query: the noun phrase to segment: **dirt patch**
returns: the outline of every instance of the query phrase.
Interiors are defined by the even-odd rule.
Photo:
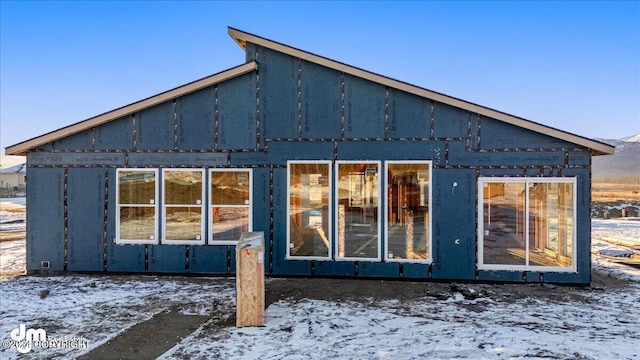
[[[304,299],[314,299],[340,302],[345,301],[352,301],[374,304],[378,301],[390,300],[409,301],[417,301],[429,299],[445,300],[458,294],[468,299],[486,298],[494,301],[511,303],[524,299],[537,299],[542,301],[561,302],[589,301],[587,294],[593,291],[604,291],[621,289],[631,286],[633,282],[629,280],[617,277],[594,269],[592,273],[592,279],[591,287],[567,286],[560,286],[549,284],[503,284],[469,283],[461,284],[446,282],[419,282],[353,279],[304,278],[282,279],[271,279],[267,282],[265,292],[265,301],[266,307],[279,300],[296,301]]]
[[[18,230],[16,231],[0,231],[0,242],[5,241],[9,241],[22,240],[26,239],[26,231],[24,230]]]
[[[26,213],[26,206],[24,205],[16,204],[8,202],[0,202],[0,210],[9,212],[18,213]]]
[[[591,288],[598,290],[621,290],[627,288],[633,284],[634,282],[628,279],[622,278],[613,271],[606,271],[602,270],[592,269],[591,276],[592,274]]]
[[[199,315],[187,315],[180,313],[176,308],[156,315],[149,320],[136,325],[127,330],[105,344],[78,358],[83,359],[108,360],[116,358],[121,359],[150,360],[155,359],[164,353],[202,325],[210,317]]]
[[[604,202],[627,201],[640,201],[640,185],[636,183],[604,183],[594,182],[592,186],[592,202]]]

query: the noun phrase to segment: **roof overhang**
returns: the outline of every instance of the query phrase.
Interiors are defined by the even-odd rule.
[[[244,74],[254,71],[258,69],[258,65],[254,60],[247,63],[209,76],[178,87],[142,100],[71,125],[5,148],[6,155],[26,155],[28,151],[48,143],[100,125],[156,105],[179,97]]]
[[[233,28],[228,26],[228,32],[237,44],[245,50],[247,42],[268,48],[307,61],[331,68],[341,72],[368,80],[399,90],[436,101],[456,107],[533,131],[547,135],[591,149],[593,155],[609,155],[615,153],[615,147],[607,144],[547,126],[496,110],[453,97],[397,80],[333,60],[280,43],[252,34]]]

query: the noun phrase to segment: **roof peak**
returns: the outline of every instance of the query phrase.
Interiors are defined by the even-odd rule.
[[[424,88],[334,60],[278,42],[229,26],[228,33],[238,45],[246,51],[246,43],[248,42],[274,50],[295,57],[327,67],[399,90],[466,110],[481,115],[563,140],[592,149],[593,155],[615,154],[615,148],[601,142],[538,123],[500,111]]]

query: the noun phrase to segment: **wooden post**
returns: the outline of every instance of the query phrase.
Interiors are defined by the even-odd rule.
[[[244,232],[241,236],[236,248],[236,290],[237,294],[236,303],[236,327],[253,326],[264,326],[264,309],[265,303],[264,280],[264,232]]]

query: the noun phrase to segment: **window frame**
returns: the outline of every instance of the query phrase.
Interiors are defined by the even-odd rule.
[[[497,270],[520,271],[554,272],[577,273],[577,177],[478,177],[477,230],[478,248],[477,252],[478,262],[477,266],[478,270]],[[555,183],[572,184],[572,213],[573,217],[572,236],[573,241],[572,250],[572,265],[567,267],[559,266],[549,266],[529,265],[530,235],[529,225],[530,219],[530,203],[529,188],[531,183]],[[484,264],[484,184],[489,183],[525,183],[525,202],[524,206],[525,212],[524,218],[525,220],[524,228],[528,230],[525,233],[525,265],[488,264]]]
[[[162,230],[160,242],[163,245],[205,245],[205,224],[206,220],[205,211],[206,202],[205,197],[206,197],[205,188],[207,181],[205,169],[201,168],[162,168],[162,176],[161,180],[162,184],[161,204],[162,210]],[[165,182],[165,174],[168,172],[200,172],[202,177],[201,194],[201,203],[199,206],[201,210],[200,239],[167,239],[167,208],[172,207],[198,207],[198,204],[167,204],[166,199],[167,188]]]
[[[143,168],[116,168],[116,190],[115,195],[116,199],[115,230],[115,243],[123,245],[130,244],[148,244],[155,245],[159,243],[159,235],[158,233],[160,213],[158,209],[160,201],[159,190],[160,180],[159,173],[159,169]],[[155,184],[154,195],[155,195],[154,204],[120,204],[120,183],[119,174],[126,171],[127,172],[153,172]],[[154,239],[121,239],[120,234],[121,220],[120,222],[121,210],[122,207],[145,207],[154,208]]]
[[[430,264],[433,262],[433,252],[432,239],[433,233],[432,222],[433,216],[432,211],[433,167],[431,160],[389,160],[384,162],[384,210],[384,245],[384,261],[387,262],[413,263]],[[429,201],[428,206],[428,212],[429,216],[428,225],[429,233],[427,238],[428,254],[428,259],[421,260],[419,259],[395,259],[389,257],[389,249],[388,245],[389,237],[388,210],[389,211],[388,197],[389,191],[389,177],[388,164],[427,164],[429,173],[429,182],[428,197]]]
[[[253,169],[249,168],[210,168],[207,173],[208,177],[206,184],[208,195],[207,194],[206,219],[208,228],[206,245],[211,246],[220,246],[237,245],[239,240],[213,240],[213,219],[212,212],[214,206],[231,208],[246,207],[248,210],[248,232],[253,232]],[[239,205],[240,204],[230,205],[218,205],[213,202],[213,193],[211,189],[213,174],[220,172],[248,172],[249,204]]]
[[[334,259],[340,261],[363,261],[382,262],[382,248],[383,244],[382,237],[382,224],[381,219],[383,210],[382,205],[385,201],[382,192],[383,187],[381,183],[383,176],[380,175],[383,170],[382,161],[378,160],[335,160],[334,175],[333,207],[334,215],[334,223],[336,234],[334,238]],[[339,222],[340,220],[338,215],[339,213],[339,170],[341,164],[374,164],[378,166],[378,185],[377,226],[377,257],[372,258],[345,256],[340,256],[339,248],[340,242],[338,231],[340,231]]]
[[[332,190],[333,184],[333,161],[329,160],[287,160],[287,190],[286,194],[287,198],[286,205],[286,260],[308,260],[329,261],[333,259],[333,245],[334,240],[333,236],[333,216],[334,218],[333,198],[334,194]],[[328,165],[327,180],[328,188],[328,231],[326,235],[329,241],[328,252],[327,257],[319,256],[301,256],[291,255],[291,234],[290,230],[291,222],[291,216],[290,212],[291,204],[291,164],[324,164]]]

